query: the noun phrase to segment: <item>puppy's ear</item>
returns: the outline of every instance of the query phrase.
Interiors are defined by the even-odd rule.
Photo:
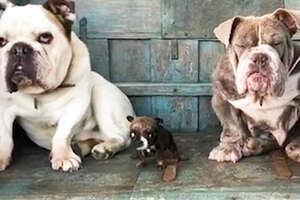
[[[219,40],[224,44],[225,44],[226,47],[230,44],[233,31],[234,31],[234,29],[237,25],[241,18],[242,17],[234,17],[222,23],[214,29],[214,33]]]
[[[132,116],[127,116],[127,120],[130,122],[132,122],[134,119],[134,117]]]
[[[48,0],[47,2],[43,4],[43,7],[55,15],[62,24],[64,26],[66,34],[67,37],[70,38],[72,29],[72,26],[76,18],[75,11],[75,4],[73,1],[61,0]]]
[[[164,121],[162,121],[164,120],[158,117],[156,117],[155,120],[156,120],[158,125],[163,124]]]
[[[2,14],[7,8],[15,6],[14,5],[14,4],[7,0],[0,0],[0,17]]]
[[[299,25],[300,23],[300,11],[294,10],[285,9],[279,8],[273,14],[275,17],[276,18],[289,30],[291,38],[294,35],[300,27]]]

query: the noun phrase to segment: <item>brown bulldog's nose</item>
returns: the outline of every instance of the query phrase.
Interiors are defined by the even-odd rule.
[[[269,58],[266,54],[260,53],[259,53],[255,55],[253,59],[253,61],[257,66],[261,67],[265,67],[267,63]]]
[[[11,55],[18,57],[23,57],[28,55],[32,53],[33,52],[33,48],[27,44],[22,42],[17,42],[19,43],[14,44],[11,49],[11,52],[10,50]]]

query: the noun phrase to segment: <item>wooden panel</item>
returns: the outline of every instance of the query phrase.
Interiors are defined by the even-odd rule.
[[[199,71],[200,69],[199,76],[199,82],[204,83],[206,83],[211,82],[211,78],[212,72],[221,56],[224,52],[224,45],[219,42],[213,41],[200,41],[199,44],[199,55],[200,53],[199,60]]]
[[[153,97],[152,102],[153,115],[163,118],[165,126],[174,131],[184,130],[187,132],[193,132],[197,131],[198,121],[198,113],[196,112],[197,108],[197,98],[195,97]]]
[[[198,109],[199,115],[198,131],[201,132],[210,132],[219,130],[220,128],[219,120],[217,118],[213,110],[211,103],[211,97],[200,97],[199,100],[199,105]]]
[[[212,88],[210,83],[206,83],[196,84],[193,83],[189,84],[183,84],[185,83],[177,84],[167,83],[163,84],[157,83],[116,83],[116,84],[122,91],[128,95],[137,96],[145,96],[151,95],[156,96],[160,95],[169,96],[204,96],[211,95],[212,93]]]
[[[137,116],[151,116],[152,114],[152,97],[138,97],[132,96],[134,97],[130,97],[130,100],[134,108],[134,110]]]
[[[94,39],[93,40],[89,40],[87,41],[87,45],[89,49],[91,60],[92,69],[97,72],[101,74],[104,77],[109,80],[109,57],[108,40]]]
[[[279,7],[283,7],[283,3],[282,0],[242,0],[200,0],[163,0],[164,5],[163,8],[163,37],[168,38],[214,38],[213,29],[222,22],[236,15],[259,15],[273,11]]]
[[[161,36],[160,8],[161,4],[160,0],[151,0],[153,1],[145,0],[81,0],[76,2],[78,20],[82,18],[82,17],[86,17],[88,21],[87,28],[88,26],[88,37],[93,38],[97,37],[98,38],[157,38]]]
[[[111,80],[117,82],[128,82],[151,81],[150,56],[150,40],[110,40],[110,54]]]
[[[186,82],[197,82],[198,78],[198,40],[181,40],[177,41],[165,40],[152,40],[151,45],[151,55],[152,77],[152,82],[170,82],[175,83]],[[172,51],[174,55],[176,58],[172,57]],[[171,45],[173,41],[174,45]]]

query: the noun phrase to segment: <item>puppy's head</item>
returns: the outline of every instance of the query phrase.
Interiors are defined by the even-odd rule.
[[[291,38],[296,32],[299,27],[300,21],[300,13],[296,11],[282,9],[278,9],[274,13],[258,17],[235,17],[219,25],[214,31],[218,39],[226,45],[230,61],[234,69],[237,90],[239,94],[245,94],[247,93],[258,94],[262,96],[267,95],[280,96],[283,94],[285,87],[285,82],[287,78],[289,69],[291,68],[294,57],[294,51],[293,46],[291,43]]]
[[[66,76],[72,59],[71,34],[71,28],[75,18],[74,9],[74,3],[64,0],[49,0],[43,5],[37,5],[15,6],[8,2],[2,3],[3,12],[0,21],[0,71],[2,81],[9,93],[20,91],[25,93],[36,94],[42,93],[46,91],[55,89],[62,83]]]
[[[127,116],[127,121],[131,122],[130,129],[130,137],[137,145],[141,145],[136,149],[139,150],[146,150],[146,149],[151,147],[155,143],[157,135],[157,127],[164,122],[163,121],[163,120],[159,118],[153,118],[155,119],[148,117],[137,117]]]

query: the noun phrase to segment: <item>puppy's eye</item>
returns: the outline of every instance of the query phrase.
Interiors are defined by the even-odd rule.
[[[135,133],[133,131],[131,134],[130,132],[130,137],[133,138],[135,137]]]
[[[148,133],[148,138],[152,138],[153,136],[151,132],[149,135]]]
[[[274,46],[276,47],[281,45],[283,43],[280,41],[276,42],[274,42],[273,45]]]
[[[7,43],[7,40],[5,38],[1,37],[0,38],[0,47],[4,47]]]
[[[43,33],[38,36],[37,40],[39,43],[46,44],[50,44],[53,39],[53,35],[51,33],[47,32],[45,33]]]

